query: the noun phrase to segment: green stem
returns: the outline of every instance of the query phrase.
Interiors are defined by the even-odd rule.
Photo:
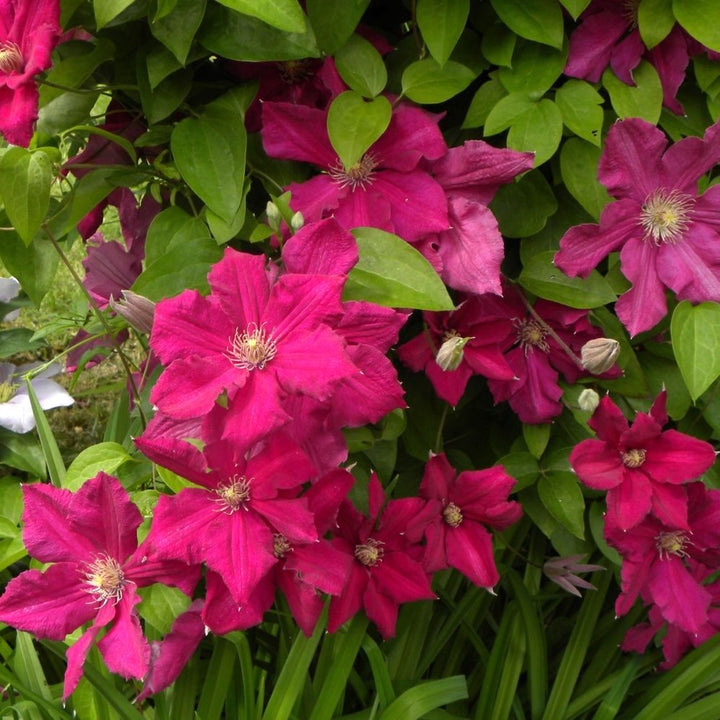
[[[126,356],[112,329],[108,323],[107,319],[83,284],[82,280],[77,273],[45,222],[43,224],[43,230],[76,283],[87,299],[91,308],[113,343],[123,366],[138,408],[143,428],[147,426],[147,419],[143,411],[140,394],[132,374],[132,369]]]

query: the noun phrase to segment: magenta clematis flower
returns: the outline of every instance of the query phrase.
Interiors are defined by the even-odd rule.
[[[675,430],[661,430],[668,420],[666,409],[666,391],[661,391],[647,415],[639,412],[631,426],[609,396],[603,397],[588,424],[597,433],[597,438],[587,439],[578,444],[570,454],[570,464],[582,482],[595,490],[607,490],[608,522],[624,531],[633,528],[651,513],[661,522],[671,527],[688,530],[688,502],[686,490],[683,486],[702,475],[715,461],[715,452],[710,444]]]
[[[246,458],[233,443],[222,441],[206,445],[202,452],[188,442],[160,438],[136,440],[136,444],[150,459],[197,484],[199,488],[186,488],[173,497],[162,495],[156,508],[152,528],[147,541],[159,557],[181,560],[190,564],[204,563],[221,577],[237,606],[245,605],[262,578],[276,562],[273,534],[282,534],[292,543],[316,542],[318,538],[313,516],[306,499],[296,497],[302,485],[315,476],[315,469],[296,444],[283,435],[270,436],[265,445]],[[211,602],[209,595],[202,613],[204,617]]]
[[[632,74],[643,58],[656,68],[662,86],[664,106],[676,114],[684,114],[682,106],[676,99],[677,92],[684,79],[690,56],[708,50],[693,41],[679,26],[675,25],[665,39],[649,51],[645,46],[638,28],[637,16],[639,0],[593,0],[583,13],[579,25],[570,36],[568,58],[564,74],[596,83],[609,65],[617,77],[628,85],[634,85]]]
[[[616,200],[604,208],[599,224],[584,224],[570,228],[560,241],[560,249],[555,258],[556,265],[568,275],[586,277],[609,252],[620,250],[620,269],[634,286],[620,297],[616,305],[617,314],[632,336],[649,329],[666,315],[667,309],[664,288],[669,287],[679,298],[693,302],[720,301],[720,213],[717,209],[720,187],[714,186],[698,197],[697,180],[720,160],[720,125],[716,124],[706,131],[704,138],[687,137],[670,146],[661,130],[641,119],[633,118],[616,123],[609,131],[598,171],[599,180]]]
[[[500,266],[504,256],[504,243],[494,216],[487,206],[501,185],[512,182],[515,177],[533,167],[534,154],[517,152],[509,149],[496,148],[480,140],[469,140],[459,147],[452,148],[432,165],[432,174],[447,195],[450,228],[424,238],[420,248],[434,265],[439,261],[442,266],[439,273],[446,284],[453,288],[470,293],[479,294],[491,292],[501,295]],[[431,248],[437,253],[437,260],[433,260]]]
[[[546,423],[562,412],[562,391],[558,384],[560,374],[571,384],[586,374],[577,357],[571,358],[556,340],[553,333],[577,356],[586,342],[601,335],[600,331],[589,323],[587,311],[573,309],[550,301],[540,300],[533,305],[534,315],[530,313],[514,286],[504,282],[502,298],[489,293],[478,298],[476,318],[488,317],[492,321],[505,318],[507,334],[502,347],[506,361],[516,376],[510,380],[488,378],[488,385],[496,402],[507,401],[523,423]],[[617,377],[621,372],[614,367],[602,377]]]
[[[345,353],[345,340],[332,329],[342,315],[341,294],[344,278],[337,276],[287,274],[277,279],[274,272],[267,270],[265,258],[227,249],[222,261],[214,266],[209,275],[212,294],[207,298],[194,291],[184,291],[179,296],[157,303],[150,344],[166,368],[152,391],[151,399],[166,414],[179,420],[207,415],[213,408],[219,395],[227,389],[228,405],[223,435],[246,448],[291,420],[283,401],[289,395],[306,395],[321,401],[328,400],[337,382],[360,372]]]
[[[435,598],[428,575],[423,568],[419,558],[422,552],[420,545],[409,540],[406,531],[425,506],[425,501],[420,498],[405,498],[388,502],[384,509],[385,495],[377,476],[373,472],[369,485],[370,517],[363,516],[347,501],[342,503],[338,517],[338,528],[333,543],[336,548],[354,559],[348,581],[341,594],[331,599],[329,614],[328,631],[333,632],[363,608],[369,619],[376,624],[385,639],[394,636],[399,605],[406,602]]]
[[[0,132],[10,144],[27,147],[33,135],[33,127],[38,115],[38,91],[33,77],[51,66],[51,53],[60,38],[60,6],[58,0],[0,0],[0,108]]]
[[[494,560],[491,535],[487,528],[502,530],[520,519],[522,512],[520,504],[507,498],[516,481],[501,467],[456,473],[444,454],[432,455],[428,460],[420,487],[420,495],[429,501],[428,509],[422,513],[423,518],[430,516],[430,521],[423,530],[427,541],[424,562],[426,569],[431,572],[452,567],[458,570],[478,586],[490,589],[498,582],[499,576]]]
[[[263,106],[263,143],[268,156],[307,162],[319,167],[323,173],[303,183],[290,185],[292,210],[301,212],[307,221],[316,221],[331,215],[346,229],[369,225],[395,233],[409,241],[417,240],[425,234],[443,231],[449,227],[446,198],[443,189],[421,166],[421,159],[435,160],[443,156],[448,149],[437,126],[437,118],[418,108],[402,103],[394,109],[389,127],[352,168],[343,168],[330,142],[327,131],[327,111],[288,103],[267,102]]]
[[[53,563],[44,571],[30,569],[11,580],[0,602],[0,621],[43,638],[59,640],[88,621],[93,623],[67,652],[68,662],[63,693],[64,700],[73,692],[82,675],[82,667],[90,647],[101,632],[107,630],[97,645],[109,669],[127,678],[143,678],[148,670],[150,651],[142,632],[135,606],[141,601],[136,589],[158,582],[178,587],[187,594],[191,593],[199,578],[199,569],[180,562],[160,561],[145,543],[137,547],[137,531],[143,517],[116,478],[100,473],[81,487],[77,493],[42,484],[23,486],[25,506],[23,539],[30,555],[43,563]]]
[[[430,380],[438,396],[453,406],[458,404],[471,377],[476,375],[503,380],[513,380],[515,373],[505,360],[502,352],[507,340],[514,332],[505,315],[491,316],[492,308],[485,307],[479,298],[471,297],[460,304],[458,308],[449,312],[424,312],[425,330],[397,349],[398,355],[402,362],[415,372],[424,371]]]
[[[687,485],[687,522],[682,525],[667,524],[650,515],[629,530],[622,529],[610,517],[606,522],[605,535],[608,543],[617,549],[624,559],[621,571],[622,591],[616,602],[616,614],[626,615],[639,595],[646,602],[656,606],[666,621],[689,633],[698,633],[707,622],[712,595],[701,582],[720,566],[720,490],[707,490],[701,481]]]

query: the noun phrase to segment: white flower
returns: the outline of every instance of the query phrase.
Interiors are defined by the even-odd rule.
[[[15,277],[6,278],[1,276],[0,281],[0,303],[6,303],[15,298],[19,294],[20,284]],[[0,319],[2,322],[11,322],[17,319],[20,310],[14,310]]]
[[[23,376],[32,369],[38,367],[41,363],[32,363],[19,366],[4,362],[0,364],[0,426],[18,433],[26,433],[36,426],[26,384]],[[73,404],[74,400],[59,384],[49,379],[61,371],[59,364],[53,363],[30,381],[42,409],[45,410]]]

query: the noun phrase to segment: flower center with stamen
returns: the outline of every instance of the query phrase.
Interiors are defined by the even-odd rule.
[[[463,516],[460,508],[455,503],[451,502],[443,509],[443,516],[446,523],[452,527],[457,527],[463,522]]]
[[[622,14],[633,29],[638,26],[638,12],[640,0],[623,0],[623,9]]]
[[[368,538],[365,543],[357,545],[354,550],[354,555],[359,562],[368,567],[374,567],[382,561],[384,554],[383,542],[372,538]]]
[[[227,356],[235,367],[246,370],[262,370],[275,356],[277,352],[277,346],[272,337],[267,335],[263,327],[251,322],[244,331],[236,329],[234,337],[230,341]]]
[[[663,188],[658,188],[648,195],[642,206],[640,218],[640,223],[645,231],[645,239],[650,239],[657,245],[665,243],[673,244],[680,240],[692,221],[690,215],[696,200],[688,194],[675,190],[669,191]]]
[[[21,72],[24,66],[24,61],[19,46],[13,42],[7,41],[0,44],[0,73],[7,74]]]
[[[312,74],[312,59],[301,59],[299,60],[292,60],[284,62],[280,62],[276,64],[281,78],[287,85],[296,85],[308,79]]]
[[[3,382],[5,383],[0,383],[0,403],[6,403],[15,395],[16,391],[19,386],[8,382]]]
[[[289,552],[292,551],[292,547],[287,538],[283,535],[279,533],[275,533],[273,536],[273,552],[276,558],[281,559]]]
[[[670,532],[663,532],[656,536],[655,541],[658,552],[661,559],[667,559],[671,554],[681,558],[688,557],[688,553],[685,549],[686,546],[693,544],[685,534],[681,531],[674,531]]]
[[[103,606],[110,600],[115,604],[122,599],[124,588],[127,583],[122,568],[116,559],[104,554],[97,557],[93,562],[86,565],[84,575],[85,591],[94,596],[95,600]]]
[[[638,468],[642,466],[646,458],[646,450],[634,448],[621,453],[621,459],[624,465],[629,468]]]
[[[250,497],[250,493],[251,479],[241,476],[236,475],[229,479],[227,483],[220,484],[215,491],[218,496],[218,501],[222,507],[222,511],[226,514],[231,515],[241,508],[245,506]]]
[[[452,371],[457,369],[461,364],[464,358],[464,347],[474,337],[463,337],[455,330],[449,330],[444,333],[443,342],[436,354],[435,360],[442,370],[447,371]]]
[[[523,348],[526,354],[533,351],[535,347],[539,348],[543,353],[548,353],[550,348],[546,340],[547,331],[539,322],[534,319],[525,319],[513,318],[512,322],[517,329],[517,340]]]
[[[350,168],[346,169],[338,159],[338,164],[329,168],[328,173],[333,180],[342,188],[349,187],[354,191],[358,187],[364,188],[368,185],[372,184],[372,177],[377,166],[378,162],[372,153],[366,153],[354,164]]]

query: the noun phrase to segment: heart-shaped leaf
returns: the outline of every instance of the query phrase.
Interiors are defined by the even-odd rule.
[[[385,131],[389,125],[392,113],[390,102],[383,95],[367,102],[355,91],[346,91],[335,98],[330,107],[327,120],[328,134],[332,145],[345,168],[350,169]]]

